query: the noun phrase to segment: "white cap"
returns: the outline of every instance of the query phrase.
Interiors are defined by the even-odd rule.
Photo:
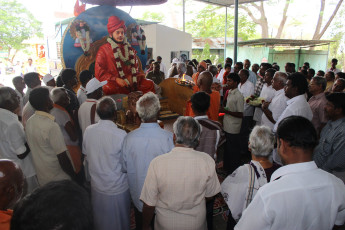
[[[179,61],[179,59],[178,58],[174,58],[172,61],[172,63],[178,63]]]
[[[43,78],[43,82],[47,85],[47,81],[48,82],[53,79],[55,78],[50,74],[46,74]]]
[[[93,78],[87,83],[86,88],[86,93],[89,94],[93,92],[103,86],[107,84],[107,81],[103,81],[101,82],[97,79],[95,78]]]

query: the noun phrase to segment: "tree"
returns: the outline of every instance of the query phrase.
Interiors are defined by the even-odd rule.
[[[239,8],[243,9],[254,22],[262,28],[261,36],[263,38],[269,38],[269,24],[265,12],[265,4],[277,4],[280,2],[277,0],[270,0],[267,2],[253,3],[241,5],[240,4]],[[343,1],[344,0],[336,0],[337,3],[332,13],[329,17],[326,23],[323,25],[323,22],[325,20],[325,16],[324,11],[325,13],[326,0],[321,0],[321,5],[319,13],[318,20],[316,25],[314,34],[312,38],[317,40],[321,39],[331,23],[338,11]],[[285,0],[284,7],[282,13],[282,18],[279,25],[275,38],[281,38],[287,19],[287,14],[289,7],[294,0]],[[253,15],[258,12],[261,16],[257,18]],[[332,0],[327,0],[327,5],[331,5]],[[296,3],[299,1],[295,1]]]
[[[19,50],[24,49],[27,45],[22,42],[27,39],[34,36],[41,37],[44,35],[41,32],[41,22],[35,19],[33,15],[21,4],[15,0],[1,0],[0,3],[0,49],[7,50],[8,52],[8,57],[12,63],[16,54]],[[12,52],[12,57],[10,56]]]
[[[209,38],[210,37],[224,37],[225,25],[225,16],[224,7],[220,7],[212,5],[208,5],[196,14],[197,15],[191,20],[186,23],[186,31],[190,33],[195,37]],[[250,20],[249,21],[245,15],[239,15],[239,27],[238,36],[243,40],[248,40],[257,37],[255,27],[256,27],[255,23]],[[234,22],[234,15],[228,12],[227,25],[227,37],[233,37],[234,31],[233,20]]]
[[[155,12],[145,11],[140,19],[148,21],[161,22],[163,22],[165,18],[164,14],[161,12]]]

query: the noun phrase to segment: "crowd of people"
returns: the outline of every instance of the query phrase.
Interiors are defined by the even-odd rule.
[[[333,58],[330,70],[316,72],[307,62],[296,70],[295,63],[286,63],[284,72],[276,63],[251,64],[249,59],[233,64],[231,58],[226,58],[225,65],[213,65],[210,60],[181,62],[175,58],[168,71],[162,62],[162,58],[158,56],[156,61],[152,60],[147,64],[146,79],[154,83],[155,89],[159,89],[159,84],[167,78],[183,78],[189,81],[193,91],[192,97],[186,102],[184,115],[177,118],[173,125],[173,132],[161,128],[158,121],[161,108],[159,96],[152,92],[145,93],[136,103],[136,110],[141,120],[140,126],[128,134],[117,125],[117,104],[112,97],[104,96],[102,88],[108,81],[100,81],[88,70],[81,71],[77,79],[77,72],[69,68],[62,70],[57,79],[49,74],[42,76],[35,71],[13,78],[14,89],[4,86],[0,88],[0,229],[62,229],[129,230],[131,223],[131,206],[134,210],[136,229],[182,229],[213,230],[213,209],[216,195],[221,193],[229,208],[227,229],[335,229],[345,225],[345,74],[336,68],[337,60]],[[79,78],[80,87],[76,90]]]

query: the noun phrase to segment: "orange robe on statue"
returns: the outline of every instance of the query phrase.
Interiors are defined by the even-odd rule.
[[[119,94],[128,94],[132,91],[126,87],[122,87],[116,83],[116,78],[120,78],[120,77],[113,51],[110,43],[107,42],[106,44],[102,45],[99,49],[97,53],[95,65],[95,76],[99,81],[103,81],[107,80],[109,82],[103,87],[103,91],[106,95]],[[137,90],[143,92],[144,94],[150,91],[155,93],[153,81],[145,79],[145,74],[139,72],[138,64],[139,64],[135,49],[131,47],[128,48],[133,50],[135,55],[135,67],[137,71]],[[131,66],[126,64],[120,59],[120,63],[126,79],[130,82],[131,86],[133,85],[132,76]],[[124,47],[122,44],[116,44],[120,47],[122,54],[125,54]]]
[[[220,104],[220,95],[218,91],[213,91],[211,92],[213,93],[209,94],[210,98],[210,106],[207,112],[207,115],[211,120],[218,121],[219,112]],[[194,117],[195,115],[193,112],[192,108],[192,104],[190,100],[188,100],[187,103],[185,112],[185,116],[190,116]]]

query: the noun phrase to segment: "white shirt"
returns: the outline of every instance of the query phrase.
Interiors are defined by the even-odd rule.
[[[120,194],[128,190],[127,174],[121,172],[121,165],[120,161],[122,157],[122,153],[121,149],[126,133],[125,131],[119,129],[114,122],[107,120],[100,120],[98,123],[90,126],[85,130],[83,141],[83,152],[86,156],[89,168],[89,172],[91,177],[91,187],[97,191],[97,192],[109,195],[115,195]]]
[[[287,102],[288,98],[285,96],[285,92],[284,89],[279,89],[281,90],[276,91],[274,96],[268,108],[272,113],[272,116],[275,121],[277,121],[287,106]],[[261,120],[261,125],[264,125],[270,127],[273,131],[274,125],[267,117],[263,112]]]
[[[327,69],[326,72],[326,73],[329,72],[334,72],[334,74],[339,73],[337,72],[341,72],[341,70],[336,68],[337,69],[335,69],[329,68],[331,69]]]
[[[86,90],[86,89],[82,86],[81,85],[77,92],[77,97],[80,105],[84,103],[87,99]]]
[[[77,146],[78,146],[78,140],[76,141],[72,141],[68,133],[65,128],[65,125],[69,122],[73,123],[73,121],[71,121],[70,117],[67,111],[64,111],[58,108],[54,107],[49,113],[55,117],[55,121],[59,126],[63,135],[64,139],[66,145]]]
[[[276,91],[273,89],[272,85],[269,86],[265,83],[263,87],[259,97],[264,98],[265,101],[267,102],[271,102],[274,96]],[[261,108],[257,107],[255,107],[255,111],[254,113],[253,120],[257,121],[257,124],[255,125],[260,125],[261,123],[261,119],[263,112]]]
[[[26,178],[32,177],[36,174],[34,166],[32,160],[31,152],[23,159],[19,159],[17,156],[24,153],[26,149],[25,145],[26,141],[24,130],[22,124],[18,120],[18,116],[10,111],[0,108],[0,159],[9,159],[13,161],[18,164],[18,165],[22,170]]]
[[[303,95],[305,94],[294,97],[287,101],[287,106],[286,108],[281,115],[274,126],[274,127],[273,131],[276,132],[279,124],[284,118],[291,116],[301,116],[306,118],[311,121],[313,117],[313,114],[309,104],[306,100],[305,95]]]
[[[257,80],[257,76],[253,71],[249,70],[247,71],[249,71],[249,75],[248,80],[252,82],[255,87]]]
[[[243,114],[244,108],[244,100],[243,96],[237,88],[236,89],[230,90],[229,89],[227,100],[226,107],[229,111],[234,112],[242,112]],[[223,123],[224,131],[228,133],[235,134],[239,134],[240,132],[241,127],[242,123],[242,118],[235,117],[231,115],[227,114],[224,115]]]
[[[246,230],[250,229],[271,230],[289,230],[294,229],[315,230],[313,229],[331,230],[334,225],[342,225],[345,221],[345,186],[343,182],[331,174],[319,169],[313,161],[301,163],[287,165],[276,170],[271,177],[271,182],[260,188],[252,202],[244,212],[241,219],[235,227],[235,230]]]
[[[87,99],[80,107],[78,111],[78,119],[80,127],[82,131],[82,134],[84,134],[86,128],[91,125],[91,110],[92,106],[96,104],[98,100],[94,99]],[[96,124],[99,120],[100,119],[95,109],[95,122]]]
[[[22,116],[23,106],[24,108],[23,101],[23,97],[24,97],[16,88],[15,91],[20,100],[20,113],[19,111],[20,116]]]
[[[161,62],[160,65],[160,72],[161,70],[164,74],[166,78],[167,75],[167,70],[165,65],[163,65],[165,64]]]
[[[239,91],[241,92],[244,98],[248,97],[254,94],[254,87],[253,83],[252,83],[248,80],[243,84],[240,83],[238,86]],[[254,108],[254,107],[248,104],[244,101],[244,109],[243,116],[253,116]]]
[[[33,63],[30,67],[30,65],[27,65],[25,69],[25,73],[36,72],[37,72],[37,69],[35,65],[34,67]]]
[[[218,77],[217,77],[220,82],[223,82],[223,76],[225,71],[225,67],[224,69],[223,67],[218,75]],[[231,66],[231,70],[230,73],[233,73],[234,71],[234,70]]]

